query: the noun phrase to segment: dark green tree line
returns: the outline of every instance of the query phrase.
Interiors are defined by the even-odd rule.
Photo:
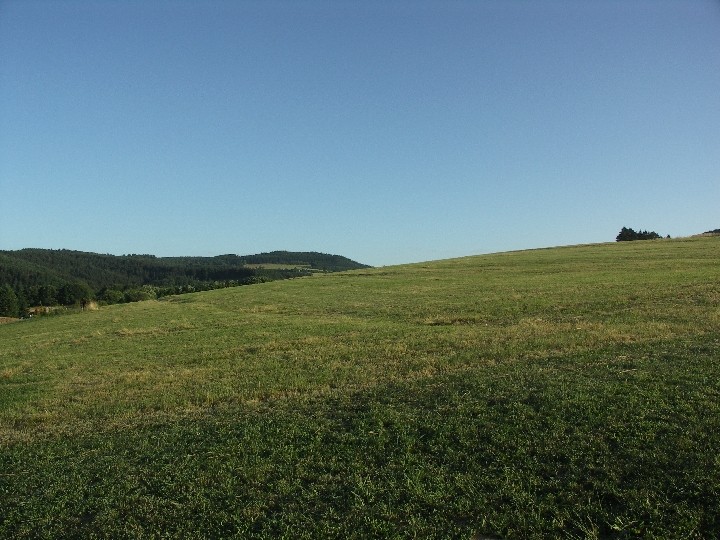
[[[152,255],[129,255],[119,256],[64,250],[25,249],[16,251],[0,251],[0,286],[7,287],[13,292],[15,300],[6,299],[5,312],[22,313],[27,307],[83,305],[92,299],[107,304],[142,300],[177,294],[250,284],[309,275],[315,270],[334,271],[362,268],[366,266],[341,256],[309,252],[275,252],[250,256],[224,255],[213,257],[156,257]],[[248,267],[247,264],[260,265],[264,264],[287,265],[287,268]]]
[[[648,240],[658,239],[662,238],[659,234],[653,231],[651,232],[642,230],[636,231],[631,228],[623,227],[620,232],[616,238],[617,242],[623,241]]]

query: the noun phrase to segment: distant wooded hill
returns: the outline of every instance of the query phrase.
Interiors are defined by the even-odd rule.
[[[19,299],[19,306],[67,304],[90,299],[96,299],[112,303],[142,298],[128,292],[142,288],[146,292],[140,297],[156,296],[261,282],[309,275],[315,272],[332,272],[363,268],[367,266],[342,256],[311,252],[277,251],[244,256],[229,254],[212,257],[158,257],[146,254],[117,256],[68,250],[24,249],[15,251],[0,251],[0,287],[11,289]]]

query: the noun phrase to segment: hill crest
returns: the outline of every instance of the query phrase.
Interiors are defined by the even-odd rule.
[[[368,266],[339,255],[311,252],[274,251],[250,255],[225,254],[212,257],[185,256],[173,257],[159,257],[149,254],[112,255],[62,249],[25,248],[20,250],[0,252],[0,315],[16,316],[25,308],[38,305],[70,305],[93,298],[109,303],[138,300],[161,296],[306,276],[314,274],[368,268]],[[16,297],[6,302],[4,296]]]

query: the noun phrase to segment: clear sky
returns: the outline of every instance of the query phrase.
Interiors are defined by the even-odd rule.
[[[0,249],[38,247],[120,254],[192,255],[245,254],[281,249],[341,254],[367,264],[383,265],[536,247],[612,241],[623,225],[681,237],[720,227],[720,3],[714,0],[422,1],[219,1],[0,0]]]

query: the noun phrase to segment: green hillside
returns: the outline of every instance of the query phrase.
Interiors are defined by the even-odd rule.
[[[104,307],[97,311],[0,325],[0,538],[717,538],[720,526],[720,237],[618,243],[524,251],[332,274]]]
[[[229,254],[212,257],[156,257],[152,255],[126,255],[120,256],[67,250],[24,249],[15,251],[0,251],[0,288],[9,286],[19,301],[18,313],[3,313],[0,301],[0,315],[18,315],[26,307],[40,305],[73,304],[81,300],[95,299],[111,303],[141,299],[148,295],[126,294],[124,299],[119,293],[144,287],[153,287],[152,297],[197,290],[205,290],[310,275],[315,272],[334,272],[368,267],[345,257],[315,252],[296,252],[280,251],[242,256]]]

